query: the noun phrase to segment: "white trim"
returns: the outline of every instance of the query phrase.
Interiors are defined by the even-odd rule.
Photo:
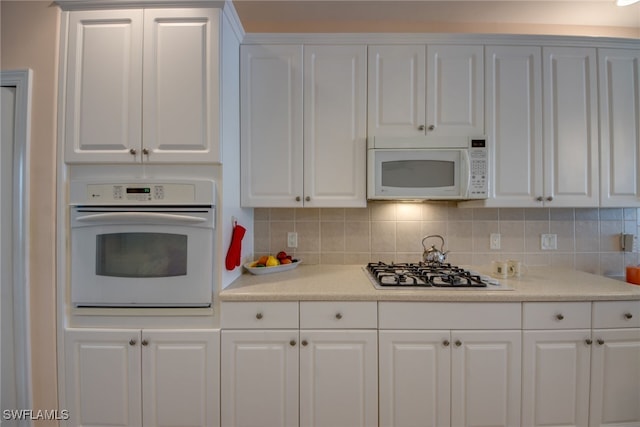
[[[638,39],[602,37],[570,36],[557,36],[506,34],[420,33],[247,33],[242,44],[365,44],[369,45],[376,44],[454,44],[477,45],[532,45],[539,46],[546,45],[584,47],[638,48]]]
[[[29,157],[31,130],[32,70],[0,71],[0,82],[2,86],[12,86],[16,88],[15,127],[15,132],[13,160],[13,244],[14,251],[13,266],[13,283],[15,346],[15,358],[18,408],[32,408],[31,343],[29,302],[30,298],[29,254],[30,230],[29,226],[30,210],[29,205],[30,183],[29,177],[30,165]],[[31,425],[30,421],[25,421],[22,425]]]
[[[63,10],[79,10],[102,9],[146,8],[164,8],[177,7],[181,8],[200,7],[210,7],[221,8],[225,5],[225,0],[57,0],[53,2],[58,5]]]
[[[246,34],[243,27],[240,19],[236,9],[232,0],[225,0],[225,4],[223,10],[223,16],[225,17],[237,39],[241,42],[244,38]],[[219,31],[222,33],[222,30]]]

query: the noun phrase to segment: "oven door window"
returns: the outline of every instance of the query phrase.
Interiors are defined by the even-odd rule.
[[[123,233],[96,234],[96,275],[110,277],[143,278],[153,278],[183,276],[187,275],[188,244],[187,235],[156,232],[121,232]]]

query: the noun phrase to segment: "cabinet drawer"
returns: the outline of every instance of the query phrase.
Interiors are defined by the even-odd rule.
[[[238,329],[255,329],[268,328],[272,329],[285,328],[298,328],[299,323],[298,306],[298,302],[223,302],[221,305],[221,324],[222,328]]]
[[[442,302],[380,302],[379,307],[379,329],[521,329],[521,303],[465,302],[456,303]]]
[[[530,303],[523,303],[523,329],[582,329],[591,327],[591,302],[532,302]]]
[[[300,328],[313,329],[332,329],[336,328],[343,329],[373,329],[377,328],[377,302],[300,302]]]
[[[640,327],[640,301],[603,301],[603,302],[593,302],[593,328],[615,328]]]

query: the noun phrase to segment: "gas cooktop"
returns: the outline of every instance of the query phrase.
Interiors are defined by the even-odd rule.
[[[447,263],[391,263],[377,262],[368,264],[364,269],[376,289],[432,289],[447,290],[451,289],[491,291],[496,290],[512,290],[494,278]]]

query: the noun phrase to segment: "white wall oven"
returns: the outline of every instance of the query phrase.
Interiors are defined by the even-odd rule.
[[[74,307],[210,307],[212,300],[214,274],[215,182],[206,180],[161,181],[145,180],[138,182],[99,182],[75,181],[70,184],[70,226],[71,301]]]

